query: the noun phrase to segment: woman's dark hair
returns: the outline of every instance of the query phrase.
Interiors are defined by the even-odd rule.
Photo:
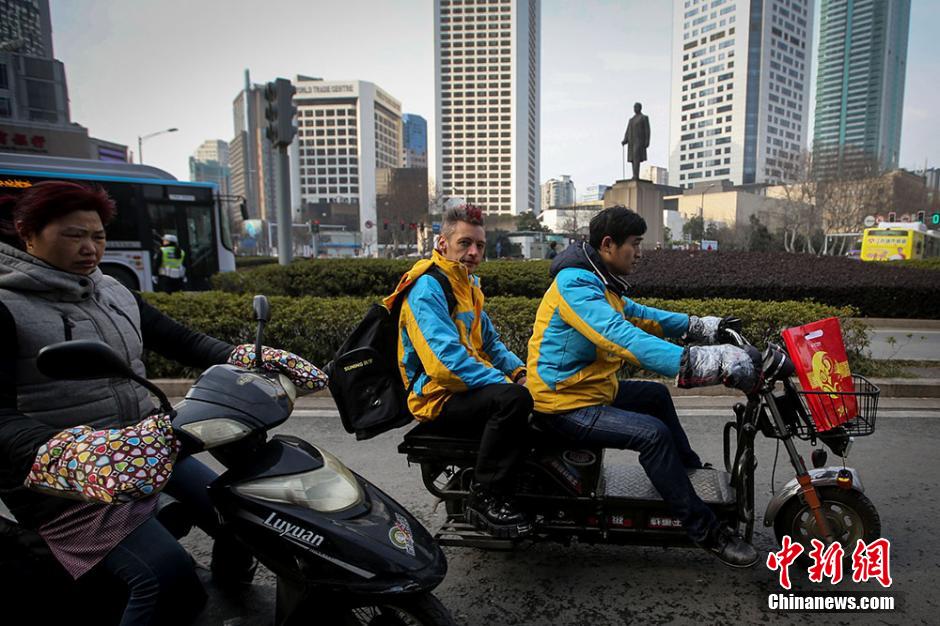
[[[20,235],[25,236],[40,232],[52,221],[77,210],[96,211],[104,225],[108,224],[115,216],[117,211],[114,203],[106,191],[97,186],[88,186],[77,183],[64,181],[43,181],[32,186],[19,197],[13,209],[13,222],[18,225],[17,231]]]
[[[5,196],[0,196],[0,242],[11,246],[21,250],[25,250],[25,245],[16,232],[13,222],[13,210],[17,200],[14,196],[7,195]]]
[[[596,250],[599,248],[605,236],[610,236],[614,243],[620,247],[629,236],[642,236],[646,231],[647,227],[644,219],[637,213],[623,206],[618,205],[603,210],[591,219],[589,226],[590,235],[589,240],[590,245]]]

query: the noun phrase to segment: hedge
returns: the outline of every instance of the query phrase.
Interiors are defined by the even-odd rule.
[[[664,250],[647,252],[637,272],[630,277],[633,297],[671,299],[736,298],[771,302],[786,300],[800,301],[809,299],[835,306],[854,306],[863,317],[940,318],[940,299],[935,296],[940,279],[940,271],[883,263],[866,263],[843,257],[822,257],[802,254],[733,252],[709,253]],[[232,273],[218,274],[212,279],[216,288],[230,293],[299,296],[380,296],[391,292],[401,276],[414,262],[406,260],[343,259],[339,260],[299,260],[287,266],[269,265]],[[481,264],[478,274],[488,296],[514,296],[540,298],[550,283],[547,261],[499,261]]]
[[[780,343],[779,332],[784,328],[832,316],[840,317],[853,371],[864,374],[868,361],[862,356],[867,343],[862,322],[846,319],[857,316],[857,311],[850,307],[836,307],[810,302],[759,302],[735,299],[687,300],[666,300],[647,298],[639,301],[653,307],[702,315],[736,315],[744,319],[744,335],[762,349],[769,339]],[[332,358],[336,350],[376,299],[347,297],[330,298],[273,296],[269,298],[273,317],[266,328],[265,343],[293,351],[322,366]],[[232,343],[252,342],[255,333],[250,296],[211,292],[205,293],[147,294],[145,299],[168,315],[195,329]],[[486,300],[486,310],[507,346],[524,360],[539,300],[519,297],[493,297]],[[198,373],[172,363],[153,353],[148,353],[146,361],[150,377],[191,377]]]

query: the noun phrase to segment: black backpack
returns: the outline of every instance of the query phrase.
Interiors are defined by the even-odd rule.
[[[402,304],[413,284],[398,294],[391,311],[381,304],[372,305],[362,320],[338,350],[328,369],[330,391],[339,411],[343,425],[347,432],[356,434],[358,440],[368,439],[389,430],[403,426],[415,420],[406,405],[412,387],[406,389],[401,380],[398,359],[398,325]],[[444,291],[449,312],[452,316],[456,308],[456,301],[449,280],[440,269],[432,265],[424,274],[436,279]],[[411,386],[417,378],[416,374]]]

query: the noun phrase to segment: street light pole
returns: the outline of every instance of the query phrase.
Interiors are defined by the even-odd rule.
[[[701,233],[700,240],[700,251],[703,246],[704,237],[705,233],[704,210],[704,197],[708,190],[715,186],[719,184],[718,182],[713,182],[706,186],[701,193],[700,208]]]
[[[149,138],[162,134],[166,133],[177,132],[179,129],[174,127],[140,136],[138,136],[138,164],[143,164],[142,153],[142,145],[143,141]]]

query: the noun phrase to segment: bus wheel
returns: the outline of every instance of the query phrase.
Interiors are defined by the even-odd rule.
[[[114,278],[125,287],[130,290],[140,290],[140,285],[136,275],[131,271],[126,268],[116,265],[104,264],[99,267],[104,274],[108,275]]]

